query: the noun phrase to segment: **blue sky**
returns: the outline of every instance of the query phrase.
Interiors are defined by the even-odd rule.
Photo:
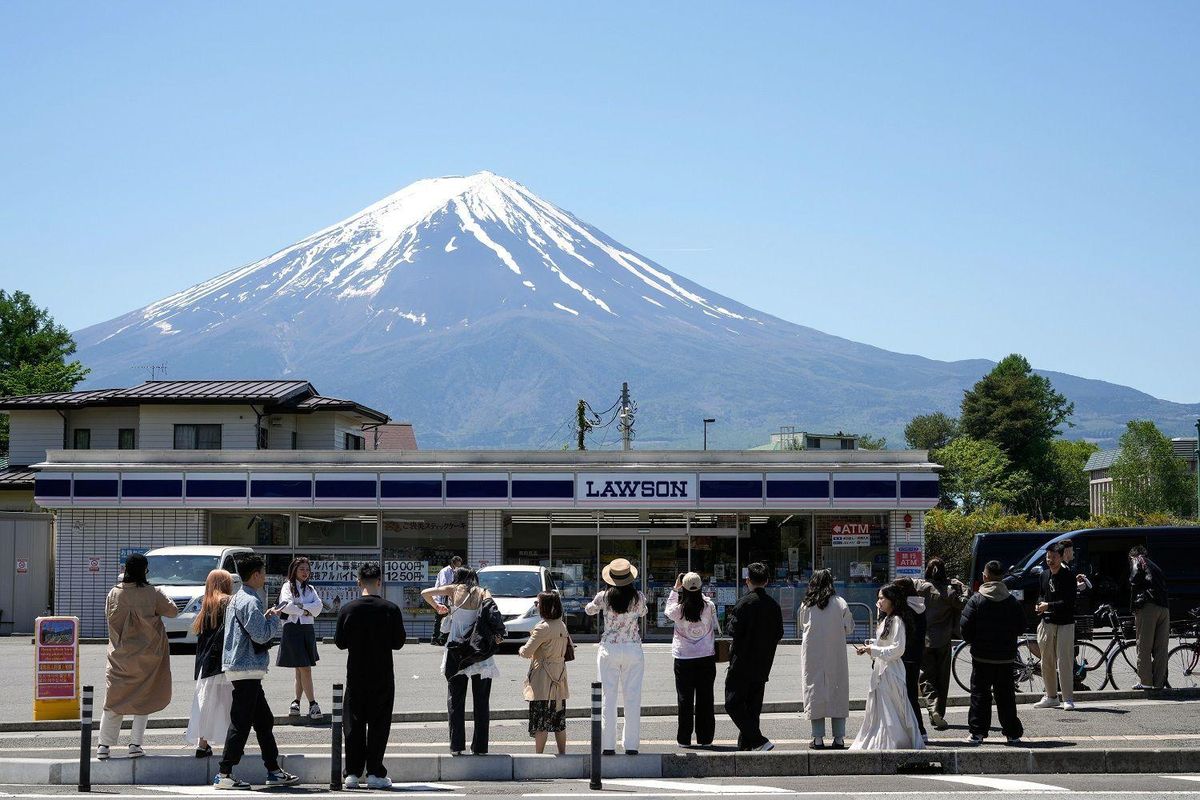
[[[512,3],[6,3],[0,7],[0,286],[27,290],[72,329],[102,321],[284,246],[421,177],[489,170],[509,176],[675,271],[769,313],[855,340],[943,359],[1026,354],[1036,366],[1128,384],[1170,400],[1200,402],[1200,313],[1200,54],[1200,3],[890,4],[867,6],[791,3]]]

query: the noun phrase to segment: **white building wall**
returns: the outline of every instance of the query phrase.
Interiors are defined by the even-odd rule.
[[[279,423],[272,422],[272,417],[264,418],[263,422],[267,427],[269,432],[268,447],[274,450],[288,450],[292,448],[292,434],[297,431],[296,416],[288,414],[274,417]]]
[[[258,417],[249,406],[225,406],[143,405],[141,409],[138,442],[139,449],[174,449],[174,424],[222,424],[222,449],[256,449],[257,441],[256,426]]]
[[[73,446],[75,429],[90,429],[90,449],[118,449],[118,431],[123,428],[131,428],[137,430],[139,423],[138,407],[127,408],[92,408],[75,410],[66,412],[68,429],[67,443],[68,447]],[[140,445],[135,432],[135,448]]]
[[[468,544],[467,565],[472,568],[479,568],[503,563],[503,510],[470,510],[468,514]]]
[[[898,510],[888,512],[889,538],[889,580],[895,580],[898,576],[896,571],[897,555],[901,546],[910,547],[914,546],[919,547],[920,576],[923,576],[926,564],[924,521],[924,511],[912,511]],[[906,514],[911,515],[911,526],[907,528],[904,519]]]
[[[15,465],[26,466],[44,461],[47,450],[63,449],[63,419],[58,411],[16,411],[8,412],[10,423],[10,442],[9,463]]]
[[[78,616],[81,621],[81,634],[86,637],[107,637],[107,625],[104,614],[104,600],[118,577],[120,549],[124,547],[153,548],[174,545],[194,545],[207,543],[206,512],[195,510],[71,510],[59,511],[55,516],[55,547],[54,602],[56,614]],[[95,573],[88,570],[91,558],[99,559],[99,569]]]
[[[364,447],[370,450],[370,442],[366,440],[366,436],[363,431],[360,424],[354,417],[340,413],[333,415],[334,421],[334,440],[333,449],[345,449],[345,434],[348,433],[355,435],[364,437]]]
[[[334,422],[333,415],[327,414],[296,415],[296,427],[298,434],[298,449],[326,450],[335,449],[334,438]]]

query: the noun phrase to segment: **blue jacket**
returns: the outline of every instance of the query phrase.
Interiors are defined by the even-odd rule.
[[[269,665],[269,652],[255,653],[251,640],[265,645],[279,635],[281,626],[278,616],[265,618],[263,602],[255,590],[243,585],[241,589],[234,593],[226,611],[224,646],[222,656],[222,667],[225,672],[267,672]]]

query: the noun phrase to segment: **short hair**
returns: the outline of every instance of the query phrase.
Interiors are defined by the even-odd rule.
[[[463,560],[459,555],[455,555],[450,558],[449,564],[450,566],[457,567],[463,563]]]
[[[1000,561],[996,560],[991,560],[986,563],[984,569],[985,574],[998,578],[1003,576],[1004,569]]]
[[[368,584],[369,583],[378,583],[381,579],[381,569],[378,562],[368,561],[359,566],[358,573],[358,579],[360,583]]]
[[[250,578],[252,575],[265,568],[265,564],[263,558],[259,555],[255,553],[249,553],[243,555],[236,560],[236,566],[239,577],[244,581]]]
[[[557,592],[542,591],[538,594],[537,599],[538,609],[541,617],[546,620],[553,620],[560,619],[563,614],[563,609],[560,597]]]
[[[768,583],[770,575],[767,566],[761,562],[753,562],[747,568],[748,579],[755,585],[764,585]]]
[[[913,597],[917,595],[916,585],[914,580],[910,577],[901,577],[893,581],[894,585],[899,588],[906,598]]]
[[[1048,552],[1053,552],[1061,557],[1064,553],[1065,549],[1065,545],[1061,542],[1057,542],[1049,546]]]
[[[1139,544],[1132,547],[1129,552],[1129,557],[1148,556],[1148,551],[1144,546]]]
[[[1060,542],[1060,543],[1064,549],[1073,548],[1073,541],[1069,538]]]
[[[142,553],[132,553],[126,560],[123,572],[122,583],[133,583],[139,586],[143,586],[147,584],[148,560]]]

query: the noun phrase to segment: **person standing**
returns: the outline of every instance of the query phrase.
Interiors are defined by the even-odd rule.
[[[1129,550],[1131,597],[1131,607],[1134,612],[1136,631],[1137,661],[1139,681],[1133,688],[1161,690],[1165,687],[1168,675],[1167,653],[1169,648],[1170,628],[1169,601],[1165,577],[1160,567],[1148,558],[1148,552],[1144,546],[1138,545]]]
[[[289,716],[300,717],[302,696],[306,696],[309,702],[307,715],[313,720],[320,720],[322,713],[315,699],[312,670],[319,659],[315,633],[315,619],[323,610],[323,601],[309,582],[311,574],[311,565],[308,557],[297,557],[291,563],[279,596],[279,612],[282,623],[281,641],[276,663],[278,667],[294,669],[294,698],[289,708]]]
[[[905,669],[906,691],[916,716],[921,737],[924,743],[928,744],[929,740],[924,724],[919,695],[919,671],[924,655],[924,649],[927,632],[927,624],[924,598],[918,594],[916,582],[911,578],[903,577],[896,580],[895,585],[902,591],[906,602],[913,614],[913,626],[912,635],[906,637],[906,644],[902,659]]]
[[[942,558],[934,557],[929,560],[924,581],[917,582],[918,593],[925,599],[927,623],[924,654],[920,670],[921,686],[928,704],[930,722],[936,730],[945,730],[949,727],[945,719],[952,664],[952,640],[966,600],[966,587],[956,579],[949,579]]]
[[[186,740],[195,746],[197,759],[212,756],[211,741],[224,741],[228,732],[232,699],[232,688],[222,669],[225,615],[233,590],[232,575],[222,569],[214,569],[208,574],[201,606],[191,627],[197,638],[194,671],[196,683],[186,736]]]
[[[254,730],[267,773],[266,786],[284,786],[298,784],[299,778],[282,770],[278,762],[279,752],[273,733],[274,717],[261,686],[270,666],[269,645],[280,632],[279,608],[265,608],[260,593],[267,580],[262,556],[252,553],[243,556],[236,565],[243,584],[227,605],[222,667],[233,688],[230,723],[214,785],[216,789],[244,790],[250,788],[249,784],[234,777],[231,770],[240,762],[250,731]]]
[[[761,733],[760,722],[762,705],[777,646],[784,634],[781,607],[765,590],[770,577],[767,567],[758,561],[749,565],[745,582],[749,591],[740,598],[728,615],[727,628],[732,639],[730,660],[725,679],[725,709],[739,731],[737,749],[768,751],[774,748],[774,744]]]
[[[832,725],[832,749],[843,749],[849,708],[848,659],[845,638],[853,634],[855,627],[853,615],[846,601],[836,594],[832,573],[827,568],[814,572],[800,607],[799,628],[801,635],[801,682],[805,715],[810,722],[813,749],[824,749],[825,719],[830,718]]]
[[[407,638],[401,610],[393,603],[380,596],[381,570],[378,563],[371,561],[359,566],[357,582],[362,596],[342,606],[337,619],[334,640],[338,650],[347,650],[347,674],[344,697],[344,729],[346,752],[344,787],[348,789],[359,788],[364,775],[368,789],[387,789],[393,785],[382,762],[391,728],[395,689],[392,651],[402,649]]]
[[[907,695],[905,669],[902,658],[908,637],[915,635],[913,613],[902,590],[893,583],[881,588],[877,598],[877,608],[880,620],[876,632],[878,637],[854,648],[857,655],[870,655],[874,660],[862,725],[849,749],[861,750],[924,749],[925,744],[919,728],[919,720]]]
[[[697,572],[679,573],[665,608],[665,615],[674,622],[672,649],[678,708],[677,744],[689,748],[694,729],[697,746],[706,747],[711,746],[715,733],[714,688],[716,672],[715,637],[719,627],[714,603],[702,594],[702,578]]]
[[[1048,548],[1046,558],[1048,568],[1041,573],[1039,600],[1034,610],[1042,617],[1037,632],[1037,640],[1041,656],[1042,675],[1045,685],[1045,696],[1032,706],[1036,708],[1059,707],[1064,710],[1074,710],[1073,689],[1075,608],[1077,589],[1074,573],[1063,562],[1064,546],[1057,542]],[[1055,696],[1060,690],[1063,698],[1060,706]]]
[[[528,641],[519,649],[519,655],[530,660],[530,666],[523,686],[523,696],[529,703],[529,734],[534,737],[536,754],[544,753],[549,732],[555,734],[557,753],[566,753],[566,701],[569,695],[565,657],[571,642],[564,620],[561,600],[557,592],[540,592],[535,602],[542,621],[532,629]]]
[[[602,687],[602,739],[603,755],[615,755],[618,691],[624,709],[623,744],[625,754],[637,754],[640,743],[640,709],[644,664],[641,631],[641,618],[649,611],[646,597],[633,586],[639,571],[626,559],[618,558],[602,569],[602,578],[610,587],[598,593],[584,608],[589,616],[603,615],[603,630],[598,648],[597,667]]]
[[[1003,565],[994,559],[985,565],[980,589],[965,605],[960,621],[962,638],[970,647],[972,662],[968,724],[970,734],[967,745],[978,745],[988,736],[991,722],[991,706],[994,699],[1002,731],[1010,745],[1020,744],[1023,728],[1017,714],[1013,669],[1017,656],[1017,643],[1025,628],[1024,611],[1003,583]]]
[[[453,555],[446,566],[441,569],[435,579],[434,588],[446,587],[454,582],[456,571],[462,567],[463,561],[459,555]],[[443,630],[443,616],[435,614],[434,627],[430,643],[440,646],[445,644],[445,636]],[[437,595],[434,600],[446,606],[449,598],[445,595]]]
[[[101,760],[109,759],[110,747],[115,746],[123,719],[128,714],[134,718],[128,754],[131,759],[143,756],[142,742],[149,715],[165,708],[171,700],[171,679],[168,641],[162,619],[177,617],[178,609],[172,601],[147,581],[148,561],[144,555],[136,553],[128,557],[121,580],[108,592],[105,605],[109,639],[106,672],[106,690],[99,734],[97,757]]]

